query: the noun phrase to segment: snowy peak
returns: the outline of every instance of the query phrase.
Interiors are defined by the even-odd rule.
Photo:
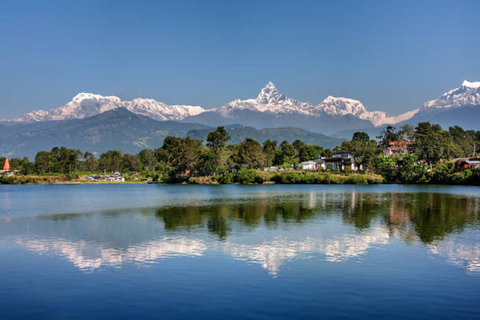
[[[368,111],[361,102],[357,100],[340,97],[329,96],[319,104],[319,109],[330,115],[343,116],[349,114],[357,116],[363,114]]]
[[[480,82],[471,82],[464,80],[460,87],[449,91],[445,93],[437,99],[431,100],[425,103],[423,107],[424,109],[429,108],[445,108],[458,107],[480,105]]]
[[[329,96],[316,106],[310,103],[289,98],[279,91],[273,83],[269,82],[260,92],[256,98],[242,100],[238,99],[230,102],[218,108],[206,110],[199,106],[177,105],[170,105],[151,99],[138,98],[131,101],[123,101],[117,96],[104,96],[96,94],[82,92],[73,97],[71,101],[62,106],[48,111],[40,110],[25,114],[13,120],[15,122],[32,122],[58,120],[79,119],[90,117],[117,108],[122,107],[134,113],[147,116],[153,119],[162,121],[169,120],[179,121],[205,113],[206,119],[211,115],[219,115],[221,119],[239,119],[237,123],[241,123],[243,118],[252,117],[247,112],[261,113],[275,121],[282,118],[293,119],[298,116],[307,117],[314,121],[321,118],[341,121],[342,117],[353,117],[360,120],[365,120],[376,126],[399,123],[410,119],[418,113],[430,108],[440,109],[453,107],[472,106],[480,106],[480,82],[472,82],[464,80],[458,88],[448,91],[437,99],[426,102],[422,108],[413,110],[396,116],[391,116],[387,113],[382,111],[369,111],[360,101],[347,98]]]
[[[480,82],[470,82],[466,80],[465,79],[462,83],[462,87],[466,87],[476,89],[476,88],[480,88]]]
[[[277,114],[287,114],[300,113],[304,114],[308,113],[308,110],[312,108],[311,104],[302,102],[288,98],[278,90],[272,82],[269,82],[260,92],[256,98],[243,100],[238,99],[230,102],[216,109],[209,110],[209,112],[219,112],[225,117],[229,117],[232,112],[239,111],[250,111]]]
[[[181,120],[189,116],[193,116],[201,113],[206,110],[198,106],[175,105],[170,106],[152,99],[146,99],[138,98],[131,101],[122,101],[119,97],[113,96],[104,96],[96,94],[82,92],[73,97],[71,101],[64,105],[48,111],[40,110],[25,114],[13,120],[15,122],[34,122],[58,120],[66,120],[87,118],[114,109],[122,107],[134,113],[144,115],[157,120]]]
[[[285,95],[278,91],[278,90],[272,82],[269,82],[261,91],[257,97],[256,100],[259,104],[271,104],[280,102],[285,100],[286,99]]]
[[[375,126],[398,123],[409,119],[419,111],[419,108],[396,116],[391,116],[387,113],[383,111],[368,111],[367,109],[360,101],[352,99],[340,97],[335,97],[329,96],[320,103],[317,107],[320,110],[332,116],[344,116],[351,115],[363,120],[368,120]]]

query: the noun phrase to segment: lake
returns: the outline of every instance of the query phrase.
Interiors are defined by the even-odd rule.
[[[333,318],[356,319],[480,319],[480,187],[383,185],[375,186],[321,185],[207,186],[179,185],[119,185],[0,185],[0,319],[305,319]]]

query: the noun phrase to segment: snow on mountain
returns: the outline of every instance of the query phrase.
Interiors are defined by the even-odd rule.
[[[154,119],[163,121],[168,120],[181,120],[189,116],[198,115],[206,110],[199,106],[175,105],[168,105],[158,101],[151,99],[146,99],[138,98],[131,101],[125,101],[124,103],[125,107],[131,112],[147,116]]]
[[[289,98],[279,91],[271,81],[260,92],[256,98],[242,100],[238,99],[230,102],[218,108],[206,110],[199,106],[169,105],[150,99],[137,98],[131,101],[123,101],[115,96],[104,96],[88,93],[80,93],[64,106],[48,111],[40,110],[25,114],[12,121],[19,122],[31,122],[56,120],[79,119],[93,116],[115,108],[123,107],[134,113],[147,116],[156,120],[181,120],[199,115],[217,115],[219,120],[229,118],[241,120],[245,115],[240,115],[241,112],[248,111],[258,112],[268,116],[286,116],[290,115],[311,117],[312,120],[322,118],[329,119],[333,118],[338,119],[347,116],[351,116],[360,120],[367,120],[375,126],[399,123],[411,119],[420,112],[432,108],[440,109],[445,108],[480,105],[480,82],[470,82],[465,80],[460,87],[449,91],[437,99],[426,102],[422,108],[409,111],[394,117],[383,111],[369,111],[360,101],[347,98],[329,96],[317,105]]]
[[[445,108],[458,107],[480,105],[480,82],[471,82],[464,80],[460,87],[449,91],[445,93],[437,99],[431,100],[425,103],[423,107],[424,109],[431,108]]]
[[[32,122],[41,121],[64,120],[90,117],[110,110],[118,107],[122,104],[120,98],[113,96],[104,96],[88,93],[79,93],[69,102],[63,106],[57,108],[49,111],[40,110],[25,114],[13,120],[17,122]]]
[[[360,101],[352,99],[329,96],[318,105],[319,108],[329,115],[340,116],[351,115],[361,119],[370,121],[374,126],[379,126],[387,124],[394,124],[409,119],[419,111],[419,108],[396,116],[391,116],[387,113],[382,111],[368,111],[364,105]]]
[[[198,106],[176,105],[167,105],[152,99],[148,99],[138,98],[131,101],[122,101],[119,97],[113,96],[104,96],[88,93],[80,93],[65,105],[49,111],[40,110],[25,114],[12,120],[15,122],[33,122],[59,120],[79,119],[86,118],[117,108],[123,107],[134,113],[144,115],[157,120],[179,120],[202,113],[204,109]]]
[[[379,111],[368,111],[360,101],[352,99],[329,96],[316,106],[310,103],[302,102],[287,97],[279,91],[272,82],[269,82],[260,92],[256,99],[236,100],[226,104],[220,108],[209,110],[209,112],[218,112],[227,118],[231,112],[245,110],[276,114],[299,114],[319,118],[326,114],[335,117],[342,117],[347,115],[351,115],[363,120],[367,120],[376,126],[387,124],[400,122],[411,117],[418,111],[416,110],[394,117],[385,112]]]
[[[269,82],[261,91],[258,95],[256,99],[252,99],[242,100],[238,99],[228,103],[217,109],[212,109],[211,112],[218,112],[227,117],[231,112],[236,111],[247,110],[251,111],[286,114],[291,113],[297,113],[310,115],[309,110],[313,108],[312,104],[299,101],[285,97],[285,95],[278,91],[273,83]]]

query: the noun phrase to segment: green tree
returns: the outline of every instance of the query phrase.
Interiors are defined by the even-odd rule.
[[[442,130],[441,126],[437,124],[431,124],[428,122],[421,122],[416,126],[414,135],[415,141],[415,153],[419,159],[427,161],[431,166],[441,159],[449,158],[453,148],[452,147],[453,143],[451,135],[446,131]]]
[[[197,168],[199,175],[205,176],[207,175],[211,175],[217,172],[218,156],[213,150],[208,149],[203,152],[200,155],[198,162]]]
[[[377,142],[374,140],[370,140],[370,137],[364,132],[355,132],[353,136],[351,141],[344,141],[341,146],[342,150],[347,151],[353,155],[357,166],[362,165],[365,170],[373,167],[373,163],[376,155],[377,149]]]
[[[383,148],[387,148],[388,147],[390,142],[395,141],[399,141],[399,137],[398,133],[395,132],[395,127],[389,125],[382,129],[380,136],[376,138],[380,140],[379,145],[379,146]]]
[[[391,157],[385,157],[382,155],[378,155],[375,162],[376,171],[377,173],[382,175],[387,182],[395,182],[396,180],[397,168],[397,163],[395,159]]]
[[[189,171],[194,171],[196,167],[201,151],[202,142],[199,140],[194,140],[189,137],[184,138],[174,137],[169,137],[164,138],[164,144],[162,148],[167,152],[168,158],[168,164],[172,167],[176,174],[183,173]]]
[[[305,144],[299,148],[299,161],[302,162],[310,160],[317,159],[320,155],[323,150],[322,148],[316,145],[307,145]]]
[[[265,155],[265,164],[269,166],[272,165],[275,157],[275,155],[277,148],[277,141],[266,140],[263,144],[263,151]]]
[[[207,146],[212,148],[214,152],[218,155],[221,149],[223,149],[228,141],[230,140],[230,136],[228,134],[226,130],[223,126],[219,126],[215,131],[209,133],[207,137]]]
[[[266,160],[261,145],[256,141],[252,139],[248,138],[239,144],[237,151],[236,158],[237,164],[244,165],[251,167],[260,166],[264,165]]]
[[[296,161],[294,161],[295,155],[295,151],[294,146],[286,141],[284,141],[280,144],[280,148],[277,152],[274,160],[274,164],[278,166],[287,166],[292,164]]]
[[[141,166],[137,156],[127,153],[123,154],[122,165],[123,170],[131,172],[137,172],[139,171]]]
[[[111,150],[101,154],[98,161],[98,166],[100,170],[107,172],[121,172],[122,170],[123,160],[123,156],[121,151],[115,150]]]
[[[302,147],[306,145],[305,143],[298,139],[296,140],[292,143],[292,144],[294,148],[295,152],[295,155],[298,156]]]
[[[93,154],[89,152],[85,152],[83,156],[83,160],[82,169],[88,171],[92,171],[96,170],[97,166],[97,160]]]
[[[466,131],[462,128],[458,126],[453,126],[455,127],[450,127],[448,131],[452,138],[453,143],[452,150],[452,155],[455,157],[464,157],[473,156],[474,151],[479,143],[476,139],[476,132],[473,130],[468,130]]]
[[[11,170],[14,170],[20,174],[24,175],[28,175],[33,173],[34,171],[34,163],[30,162],[28,158],[29,157],[23,157],[22,159],[18,158],[14,158],[10,159],[10,162]],[[5,159],[3,159],[3,162],[0,158],[0,164],[3,166]]]
[[[137,156],[142,168],[145,170],[154,171],[157,161],[155,154],[155,151],[148,149],[144,149],[139,152]]]
[[[41,151],[36,154],[36,155],[34,163],[35,172],[39,174],[52,173],[54,172],[56,161],[57,160],[55,154],[49,151]]]

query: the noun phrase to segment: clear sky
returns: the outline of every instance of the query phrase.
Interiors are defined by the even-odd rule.
[[[279,90],[289,97],[316,104],[329,95],[353,98],[362,101],[369,110],[383,110],[396,114],[421,106],[424,102],[460,85],[463,80],[480,81],[480,1],[207,1],[2,1],[0,12],[0,118],[9,118],[38,109],[50,109],[63,105],[79,92],[89,92],[104,95],[115,95],[128,100],[138,97],[152,98],[170,104],[194,104],[208,108],[217,107],[234,99],[254,97],[268,81],[274,82]]]

